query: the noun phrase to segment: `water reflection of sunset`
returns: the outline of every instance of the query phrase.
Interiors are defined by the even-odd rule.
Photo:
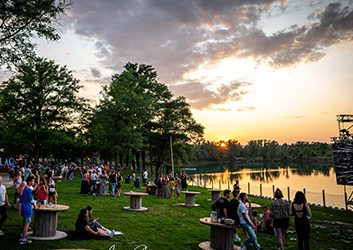
[[[276,188],[280,188],[287,196],[287,188],[290,187],[290,195],[292,199],[296,191],[301,191],[305,188],[310,202],[318,203],[322,203],[322,190],[325,190],[326,194],[326,199],[330,205],[343,207],[343,185],[336,185],[336,176],[333,168],[330,168],[318,170],[305,171],[304,169],[287,167],[289,168],[265,169],[242,169],[235,172],[231,172],[227,168],[223,172],[198,174],[193,175],[194,180],[196,185],[225,189],[229,187],[231,188],[238,178],[242,192],[248,192],[248,184],[250,184],[252,194],[260,194],[260,184],[262,184],[263,195],[272,197],[273,184]],[[353,186],[347,186],[347,192],[349,193],[353,190]],[[222,186],[218,186],[220,182]]]

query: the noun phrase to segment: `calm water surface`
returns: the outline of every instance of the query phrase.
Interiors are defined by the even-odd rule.
[[[325,167],[318,169],[301,169],[292,167],[280,168],[267,168],[251,169],[247,168],[237,169],[229,169],[221,167],[218,171],[210,173],[210,168],[203,168],[191,169],[186,171],[193,181],[194,185],[205,186],[209,188],[225,189],[229,187],[231,190],[235,180],[239,180],[241,191],[247,192],[250,184],[250,193],[260,195],[260,184],[262,184],[262,195],[272,197],[273,189],[273,185],[277,188],[281,189],[286,199],[288,199],[288,186],[289,188],[289,195],[291,200],[293,199],[296,191],[305,189],[308,202],[318,204],[323,204],[323,197],[322,190],[325,190],[325,194],[326,206],[345,208],[344,195],[344,186],[336,184],[336,175],[333,167]],[[346,186],[348,197],[353,190],[353,186]]]

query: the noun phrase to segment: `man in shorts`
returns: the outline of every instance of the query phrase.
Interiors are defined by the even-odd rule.
[[[24,221],[23,226],[21,237],[19,240],[19,245],[24,245],[32,242],[27,238],[28,229],[31,222],[31,218],[33,213],[33,209],[32,207],[33,205],[35,209],[36,204],[35,200],[33,198],[32,191],[31,187],[35,184],[35,179],[33,175],[32,175],[27,178],[26,183],[22,183],[18,190],[19,192],[20,205],[19,212],[20,216],[22,216]]]

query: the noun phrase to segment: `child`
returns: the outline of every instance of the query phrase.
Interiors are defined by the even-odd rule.
[[[261,231],[261,223],[262,225],[261,221],[258,220],[258,215],[257,211],[253,211],[252,214],[252,219],[251,217],[252,222],[256,227],[256,231]]]
[[[271,212],[269,208],[270,207],[264,206],[263,209],[264,209],[263,216],[264,220],[263,222],[265,226],[266,231],[271,235],[274,235],[273,220],[271,217]]]

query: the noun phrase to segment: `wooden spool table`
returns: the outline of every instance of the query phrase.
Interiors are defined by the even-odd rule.
[[[181,193],[185,193],[185,203],[179,203],[180,206],[192,207],[199,206],[199,204],[195,204],[195,195],[201,194],[199,193],[201,192],[186,191],[182,191]]]
[[[210,190],[211,194],[211,199],[209,199],[213,202],[217,201],[221,196],[221,190],[217,189],[212,189],[214,190]]]
[[[142,196],[148,196],[148,194],[147,193],[135,192],[129,191],[131,192],[127,192],[123,194],[129,196],[130,196],[130,206],[123,207],[123,209],[131,211],[145,211],[149,209],[145,207],[142,207]]]
[[[70,206],[64,205],[55,204],[50,206],[46,205],[37,206],[35,210],[34,223],[33,228],[33,232],[28,234],[30,239],[39,240],[55,240],[64,238],[68,235],[66,233],[61,231],[57,231],[58,212],[68,210]]]
[[[263,207],[259,204],[255,203],[251,203],[251,208],[260,208]],[[247,207],[249,207],[248,203],[247,205],[246,203]]]
[[[211,221],[211,217],[206,217],[199,219],[202,224],[208,225],[211,227],[210,232],[210,241],[203,242],[199,244],[200,249],[209,250],[213,249],[220,250],[238,250],[241,248],[238,246],[234,245],[234,243],[235,225],[229,225],[223,224],[216,222]]]

